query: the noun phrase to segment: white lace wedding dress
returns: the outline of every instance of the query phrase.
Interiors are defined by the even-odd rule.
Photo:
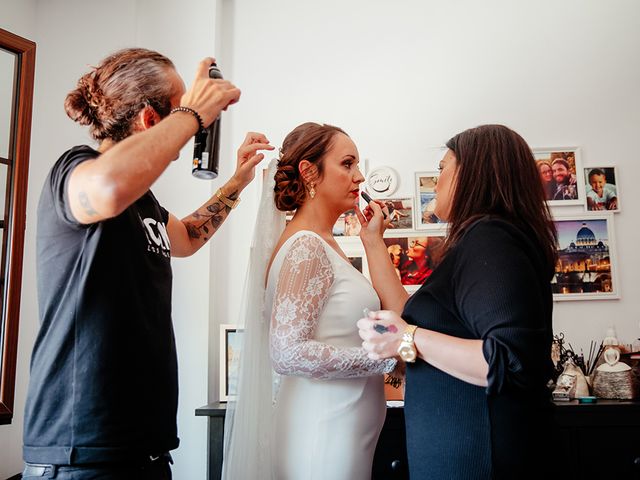
[[[273,367],[281,376],[279,389],[276,397],[272,453],[275,479],[292,480],[369,480],[376,443],[385,418],[385,404],[382,373],[392,369],[396,360],[375,361],[368,359],[362,348],[356,324],[365,307],[374,310],[379,309],[378,297],[368,280],[316,233],[301,230],[289,238],[275,255],[268,277],[265,300],[265,315],[271,315],[270,344]]]

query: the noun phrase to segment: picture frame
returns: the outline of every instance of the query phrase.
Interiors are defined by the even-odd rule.
[[[361,225],[354,208],[346,211],[340,216],[338,222],[342,217],[344,220],[344,231],[343,235],[347,237],[358,237],[361,229]],[[335,231],[335,225],[334,228]]]
[[[228,324],[220,324],[219,377],[219,398],[221,402],[226,402],[233,399],[237,392],[237,386],[239,370],[239,363],[242,347],[242,337],[243,329],[236,325]]]
[[[546,201],[549,206],[583,205],[585,201],[585,183],[582,179],[583,166],[582,165],[581,152],[579,147],[554,147],[552,148],[536,148],[532,149],[539,175],[544,188]]]
[[[395,232],[401,233],[404,232],[410,232],[415,230],[414,225],[415,220],[414,207],[414,198],[410,197],[399,197],[397,198],[389,198],[381,199],[387,206],[391,213],[391,222],[388,228]]]
[[[584,167],[585,198],[585,207],[586,211],[605,211],[620,212],[620,194],[619,187],[617,183],[618,176],[616,166],[606,166]]]
[[[616,299],[620,298],[620,285],[618,279],[617,256],[612,212],[585,212],[579,215],[554,216],[554,221],[558,234],[558,259],[554,275],[551,282],[554,300],[560,301],[569,300],[587,300]]]
[[[345,236],[346,217],[345,213],[344,213],[339,216],[334,225],[332,228],[332,233],[334,237],[341,237]]]
[[[435,187],[440,172],[430,171],[424,171],[422,172],[415,172],[415,205],[414,230],[430,230],[442,228],[444,222],[437,217],[434,212],[436,199]]]
[[[336,238],[338,244],[343,252],[348,258],[351,264],[368,279],[370,280],[366,254],[362,243],[359,237],[353,236],[345,236]]]
[[[386,230],[383,239],[386,245],[397,274],[406,290],[410,292],[416,291],[430,275],[438,262],[444,245],[444,238],[446,231],[443,227],[439,229],[433,229],[427,233],[423,231],[415,231],[399,235],[393,230]]]

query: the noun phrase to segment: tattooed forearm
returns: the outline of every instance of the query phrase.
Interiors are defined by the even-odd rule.
[[[207,242],[223,223],[232,209],[227,205],[228,201],[221,199],[216,195],[211,200],[187,217],[182,219],[189,237],[196,248]],[[231,200],[237,200],[240,191],[235,190],[226,197]]]
[[[211,223],[215,231],[216,230],[217,230],[224,220],[224,219],[225,218],[220,215],[214,215],[211,219]]]
[[[206,210],[215,215],[226,209],[229,211],[231,210],[227,207],[218,202],[209,205],[207,205]]]
[[[385,380],[384,383],[388,384],[392,387],[397,389],[398,388],[402,385],[402,378],[390,375],[388,375]]]
[[[200,238],[201,236],[200,232],[194,225],[190,224],[186,224],[186,227],[189,237],[195,239]]]
[[[80,204],[84,209],[86,214],[90,216],[94,216],[98,214],[99,213],[95,210],[91,204],[87,194],[83,191],[82,191],[78,193],[78,199]]]
[[[231,209],[218,200],[214,200],[211,204],[209,204],[195,212],[189,217],[183,220],[187,229],[189,237],[193,239],[202,239],[205,243],[220,226],[223,223]]]

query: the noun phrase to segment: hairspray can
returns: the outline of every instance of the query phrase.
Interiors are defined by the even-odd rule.
[[[220,138],[220,116],[218,116],[208,128],[199,131],[195,136],[192,169],[192,175],[198,178],[205,179],[213,179],[218,176],[219,162]],[[209,78],[222,79],[222,74],[215,63],[209,67]]]

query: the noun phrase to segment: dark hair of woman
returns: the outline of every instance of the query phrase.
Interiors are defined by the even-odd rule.
[[[170,100],[174,93],[174,88],[167,74],[168,68],[174,68],[173,63],[166,57],[154,51],[140,48],[131,48],[118,51],[104,59],[101,63],[79,79],[76,88],[68,94],[65,100],[65,111],[71,119],[81,124],[90,126],[90,134],[97,141],[109,139],[117,142],[131,135],[134,117],[145,107],[152,106],[162,118],[170,113]]]
[[[315,166],[315,179],[321,179],[323,172],[323,158],[331,147],[334,136],[339,133],[347,135],[342,129],[331,125],[308,122],[298,126],[287,135],[283,142],[275,178],[274,196],[276,207],[282,211],[289,211],[297,209],[304,203],[307,193],[307,187],[299,169],[299,165],[302,160],[306,160]]]
[[[457,176],[449,216],[449,232],[446,249],[450,249],[461,237],[468,226],[479,218],[490,215],[502,218],[533,234],[536,238],[547,260],[551,271],[555,268],[557,253],[557,233],[549,210],[545,200],[545,194],[531,149],[523,138],[513,130],[501,125],[484,125],[461,132],[449,140],[445,145],[455,153],[457,161]]]

